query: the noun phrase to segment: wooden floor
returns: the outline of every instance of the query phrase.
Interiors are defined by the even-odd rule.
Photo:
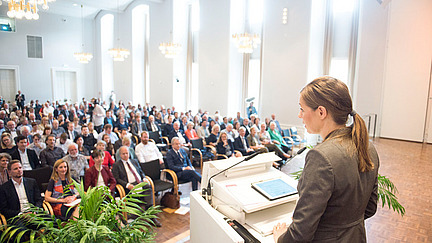
[[[380,165],[379,173],[388,177],[394,182],[399,191],[399,202],[406,208],[406,215],[402,217],[388,208],[381,208],[380,205],[376,215],[366,221],[367,238],[369,242],[432,242],[432,145],[386,139],[375,139],[373,142],[376,147],[380,157],[381,167]],[[156,242],[189,242],[189,212],[185,215],[170,214],[165,212],[159,214],[163,227],[157,230]],[[183,193],[182,197],[188,197],[191,189],[190,185],[181,185],[180,189]]]

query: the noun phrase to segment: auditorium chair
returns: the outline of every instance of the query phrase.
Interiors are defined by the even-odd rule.
[[[210,150],[213,155],[214,155],[212,148],[214,148],[213,147],[209,145],[204,145],[203,139],[199,138],[197,139],[191,139],[190,141],[192,145],[191,154],[191,161],[193,162],[194,155],[198,154],[200,162],[200,166],[201,170],[203,167],[203,163],[204,159],[206,161],[214,157],[208,156],[207,152]]]
[[[169,169],[161,169],[159,159],[143,163],[140,163],[142,169],[146,176],[147,181],[148,180],[154,194],[160,192],[170,189],[174,192],[178,192],[178,184],[176,183],[177,179],[175,172]],[[166,177],[165,173],[169,174],[171,178],[176,178],[172,181],[163,180],[162,178]],[[155,197],[153,197],[153,205],[156,205]]]
[[[149,134],[149,140],[153,141],[159,149],[161,151],[165,151],[169,148],[170,144],[169,139],[166,137],[161,137],[159,133],[160,132],[148,132]]]
[[[0,214],[0,222],[2,226],[7,226],[7,221],[5,217],[3,216],[5,215]]]
[[[44,193],[46,190],[47,189],[48,183],[51,177],[52,172],[52,168],[48,166],[44,167],[42,167],[31,170],[27,170],[23,171],[23,176],[28,178],[32,178],[36,180],[37,183],[41,193]]]

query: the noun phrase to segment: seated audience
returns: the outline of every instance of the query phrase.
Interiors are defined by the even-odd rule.
[[[246,139],[246,128],[244,127],[240,127],[239,132],[239,136],[235,139],[234,144],[234,149],[239,151],[241,152],[243,156],[249,155],[255,152],[254,151],[252,148],[251,149]],[[248,118],[244,118],[245,121]]]
[[[17,146],[17,150],[15,150],[12,154],[12,159],[15,159],[20,161],[22,165],[23,170],[31,170],[40,167],[40,164],[39,159],[35,151],[32,150],[27,148],[27,144],[28,142],[26,137],[21,135],[20,134],[17,138],[18,143]]]
[[[262,153],[265,153],[269,151],[266,147],[260,143],[258,137],[257,139],[257,134],[256,129],[254,126],[250,128],[250,133],[247,137],[246,139],[248,144],[249,144],[249,147],[253,149],[255,152],[258,151]]]
[[[196,139],[198,139],[199,138],[194,128],[193,129],[194,124],[192,122],[188,122],[187,126],[187,130],[185,131],[185,135],[187,136],[189,140]]]
[[[102,162],[104,159],[105,154],[104,151],[98,150],[94,150],[91,156],[94,162],[94,165],[88,169],[85,173],[84,179],[85,192],[89,187],[108,186],[110,189],[113,196],[115,191],[116,185],[116,181],[108,167],[102,166]]]
[[[188,154],[189,152],[189,148],[186,148],[190,146],[190,142],[188,138],[185,134],[184,131],[180,130],[180,122],[176,121],[175,123],[174,121],[173,128],[174,129],[169,135],[169,140],[172,140],[172,138],[177,137],[178,137],[181,145],[181,147],[185,149]]]
[[[70,173],[70,168],[67,162],[61,159],[59,159],[54,163],[53,167],[53,171],[50,179],[48,185],[47,189],[45,193],[45,201],[50,203],[54,211],[54,215],[58,217],[62,220],[67,220],[73,216],[73,220],[79,216],[79,211],[77,206],[74,207],[74,209],[69,210],[69,206],[64,205],[75,201],[78,194],[73,185],[72,180]]]
[[[17,149],[13,139],[12,138],[11,134],[7,132],[4,132],[1,136],[0,148],[0,152],[3,153],[7,153],[11,155],[12,155],[15,150]]]
[[[130,158],[136,160],[137,158],[134,150],[131,145],[131,139],[129,137],[125,136],[121,141],[122,141],[122,146],[124,146],[128,147],[129,153]],[[116,161],[120,159],[120,153],[118,149],[115,155],[115,159]]]
[[[181,149],[179,138],[175,136],[171,141],[172,149],[168,151],[166,160],[166,164],[167,168],[173,170],[176,174],[179,180],[187,181],[191,181],[192,185],[192,190],[194,191],[198,189],[198,183],[201,182],[201,176],[195,169],[192,165],[188,155],[182,147]]]
[[[206,139],[210,134],[209,130],[208,129],[208,124],[207,120],[202,119],[201,124],[197,131],[197,135],[201,138]]]
[[[7,122],[6,132],[10,133],[13,140],[16,136],[18,136],[17,130],[16,129],[16,125],[15,121],[11,120]]]
[[[98,138],[99,134],[94,128],[94,124],[91,122],[90,121],[87,125],[89,130],[89,133],[93,135],[94,138]]]
[[[257,136],[258,136],[259,142],[265,146],[270,152],[275,152],[277,156],[284,160],[288,158],[291,158],[291,156],[286,153],[272,142],[269,134],[266,130],[266,125],[264,122],[260,124],[261,129]]]
[[[140,113],[137,113],[135,119],[135,120],[132,124],[131,129],[131,133],[135,136],[140,137],[142,132],[145,131],[147,131],[147,128],[145,122],[142,120],[141,115]]]
[[[39,188],[35,179],[23,177],[23,169],[20,161],[16,160],[11,160],[7,166],[8,172],[11,179],[5,182],[0,188],[0,211],[5,217],[8,220],[8,223],[17,224],[21,226],[22,222],[16,221],[9,221],[12,218],[22,213],[27,213],[30,204],[41,208],[42,206],[43,199],[41,198],[41,194]]]
[[[27,126],[21,126],[20,131],[20,135],[21,135],[27,138],[28,145],[29,144],[33,142],[33,137],[30,133],[30,128]],[[15,141],[17,141],[17,137],[16,136]]]
[[[114,164],[112,169],[112,173],[117,183],[124,187],[126,193],[133,189],[135,185],[139,184],[145,180],[145,175],[140,166],[138,160],[133,160],[129,158],[129,151],[126,146],[122,146],[119,150],[121,159]],[[153,196],[149,184],[147,184],[142,188],[147,189],[144,193],[145,196],[142,199],[144,203],[145,208],[147,209],[153,206]],[[157,227],[161,227],[160,222],[156,219],[151,219]]]
[[[89,132],[89,127],[88,127],[85,125],[84,124],[81,128],[81,134],[84,142],[83,145],[88,151],[92,151],[94,147],[95,143],[96,145],[97,140],[93,135],[93,134]]]
[[[230,124],[227,124],[225,129],[223,130],[222,131],[226,133],[228,137],[228,139],[232,142],[234,142],[235,138],[235,135],[233,129],[233,125],[229,123]]]
[[[50,125],[47,125],[44,129],[42,135],[42,142],[46,142],[47,136],[51,134],[52,134],[52,129]]]
[[[96,145],[96,150],[100,150],[105,152],[104,160],[102,163],[103,166],[107,166],[107,167],[111,168],[114,163],[114,161],[112,157],[106,149],[106,145],[105,141],[98,141]],[[89,166],[90,167],[94,165],[94,161],[93,161],[92,157],[90,157]]]
[[[78,132],[75,131],[75,126],[73,122],[69,122],[67,126],[67,132],[66,130],[67,138],[71,141],[73,141],[74,140],[77,135],[78,137]]]
[[[85,170],[89,168],[86,158],[82,155],[78,153],[78,145],[74,143],[73,143],[68,146],[68,153],[64,158],[63,156],[62,160],[67,162],[70,168],[70,172],[72,179],[73,179],[78,182],[84,177]]]
[[[30,149],[34,150],[39,158],[40,154],[41,151],[46,148],[46,144],[41,141],[41,135],[38,133],[33,135],[33,143],[32,143],[27,147]]]
[[[148,131],[159,132],[161,131],[159,124],[155,121],[155,119],[153,115],[150,115],[148,119],[150,120],[147,122],[146,126],[148,130]]]
[[[114,146],[111,141],[110,138],[111,137],[107,134],[103,134],[102,139],[106,144],[106,151],[108,151],[112,157],[115,153],[114,150]]]
[[[110,124],[106,124],[104,127],[104,130],[100,133],[99,133],[98,137],[98,141],[104,140],[103,139],[103,135],[106,134],[109,136],[110,140],[111,143],[115,143],[118,139],[117,135],[116,134],[112,132],[112,126]]]
[[[120,131],[119,129],[120,136],[119,140],[117,140],[113,146],[113,150],[116,152],[122,145],[123,143],[122,139],[126,137],[130,138],[130,137],[127,130],[125,129],[121,129]],[[105,139],[104,141],[106,141]]]
[[[7,169],[8,165],[10,162],[12,160],[10,155],[6,153],[0,153],[0,185],[2,185],[8,181],[9,179],[9,175]]]
[[[65,133],[65,129],[63,127],[59,126],[59,121],[55,120],[54,119],[52,126],[52,134],[53,134],[57,137],[55,138],[59,138],[62,133]]]
[[[162,154],[161,153],[157,147],[153,142],[149,142],[149,135],[147,131],[145,131],[141,133],[141,143],[139,144],[135,147],[135,151],[137,158],[141,164],[142,163],[152,161],[158,159],[159,159],[160,164],[164,163]]]
[[[206,139],[206,143],[207,145],[211,145],[215,147],[216,147],[220,130],[220,126],[217,124],[216,124],[212,127],[212,131],[211,133]]]
[[[233,129],[234,139],[238,137],[239,135],[239,130],[241,126],[239,122],[234,122],[233,125]]]
[[[82,135],[79,135],[75,138],[74,143],[76,143],[78,146],[78,152],[79,154],[84,156],[87,160],[90,159],[90,151],[85,147],[84,146],[84,141]]]
[[[57,147],[61,148],[64,152],[66,154],[68,150],[69,145],[73,143],[71,139],[69,139],[67,133],[62,133],[64,134],[61,134],[60,138],[56,140],[56,147]]]
[[[120,116],[118,121],[116,123],[114,130],[116,132],[118,132],[124,129],[124,130],[129,131],[130,129],[129,125],[125,118],[122,116]]]
[[[273,143],[281,149],[286,153],[288,153],[290,149],[288,145],[283,138],[279,132],[276,128],[276,123],[274,122],[270,122],[270,126],[268,131],[271,139]]]
[[[41,151],[40,154],[40,158],[41,166],[48,166],[53,167],[55,162],[65,156],[64,150],[60,148],[55,146],[55,136],[51,134],[47,136],[46,143],[46,148]]]
[[[234,151],[234,147],[232,142],[229,138],[228,140],[228,136],[226,132],[222,131],[219,137],[216,147],[217,154],[225,155],[229,158],[230,157],[241,157],[242,155],[240,152],[236,151]],[[216,159],[220,159],[223,157],[220,157]]]

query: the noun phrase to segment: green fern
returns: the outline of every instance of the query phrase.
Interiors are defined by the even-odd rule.
[[[143,187],[146,183],[140,183],[123,198],[121,200],[117,200],[111,196],[110,191],[108,187],[101,187],[91,188],[85,193],[83,182],[79,184],[74,182],[75,187],[78,191],[81,197],[81,202],[79,205],[79,218],[76,220],[70,220],[66,222],[62,222],[53,216],[48,216],[45,211],[37,207],[31,206],[31,214],[21,214],[10,220],[20,220],[29,224],[38,225],[39,230],[33,230],[26,227],[21,227],[10,224],[6,227],[1,228],[3,232],[0,238],[0,242],[6,242],[14,238],[16,242],[21,242],[24,234],[28,234],[30,238],[29,242],[49,242],[64,243],[68,242],[91,243],[116,242],[151,242],[154,240],[153,223],[151,219],[156,218],[156,214],[161,211],[156,207],[152,207],[144,211],[138,204],[143,202],[139,199],[145,195],[140,194],[145,191]],[[121,220],[123,212],[134,215],[139,216],[130,223]]]
[[[399,203],[397,199],[398,199],[396,195],[398,192],[397,188],[391,180],[385,176],[378,174],[377,180],[378,182],[378,187],[377,192],[378,196],[378,200],[381,200],[383,209],[386,205],[387,205],[389,209],[394,209],[392,210],[396,212],[402,216],[404,216],[405,212],[405,208]],[[295,180],[299,180],[300,177],[303,171],[303,168],[300,168],[300,170],[296,172],[291,173]]]

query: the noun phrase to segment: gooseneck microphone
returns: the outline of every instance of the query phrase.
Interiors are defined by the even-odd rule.
[[[218,175],[236,166],[246,161],[248,161],[255,157],[262,152],[260,151],[258,151],[254,153],[246,157],[246,158],[231,166],[213,175],[209,178],[207,188],[203,188],[202,193],[204,196],[205,194],[207,195],[207,199],[210,205],[212,204],[212,193],[211,184],[211,180]]]

